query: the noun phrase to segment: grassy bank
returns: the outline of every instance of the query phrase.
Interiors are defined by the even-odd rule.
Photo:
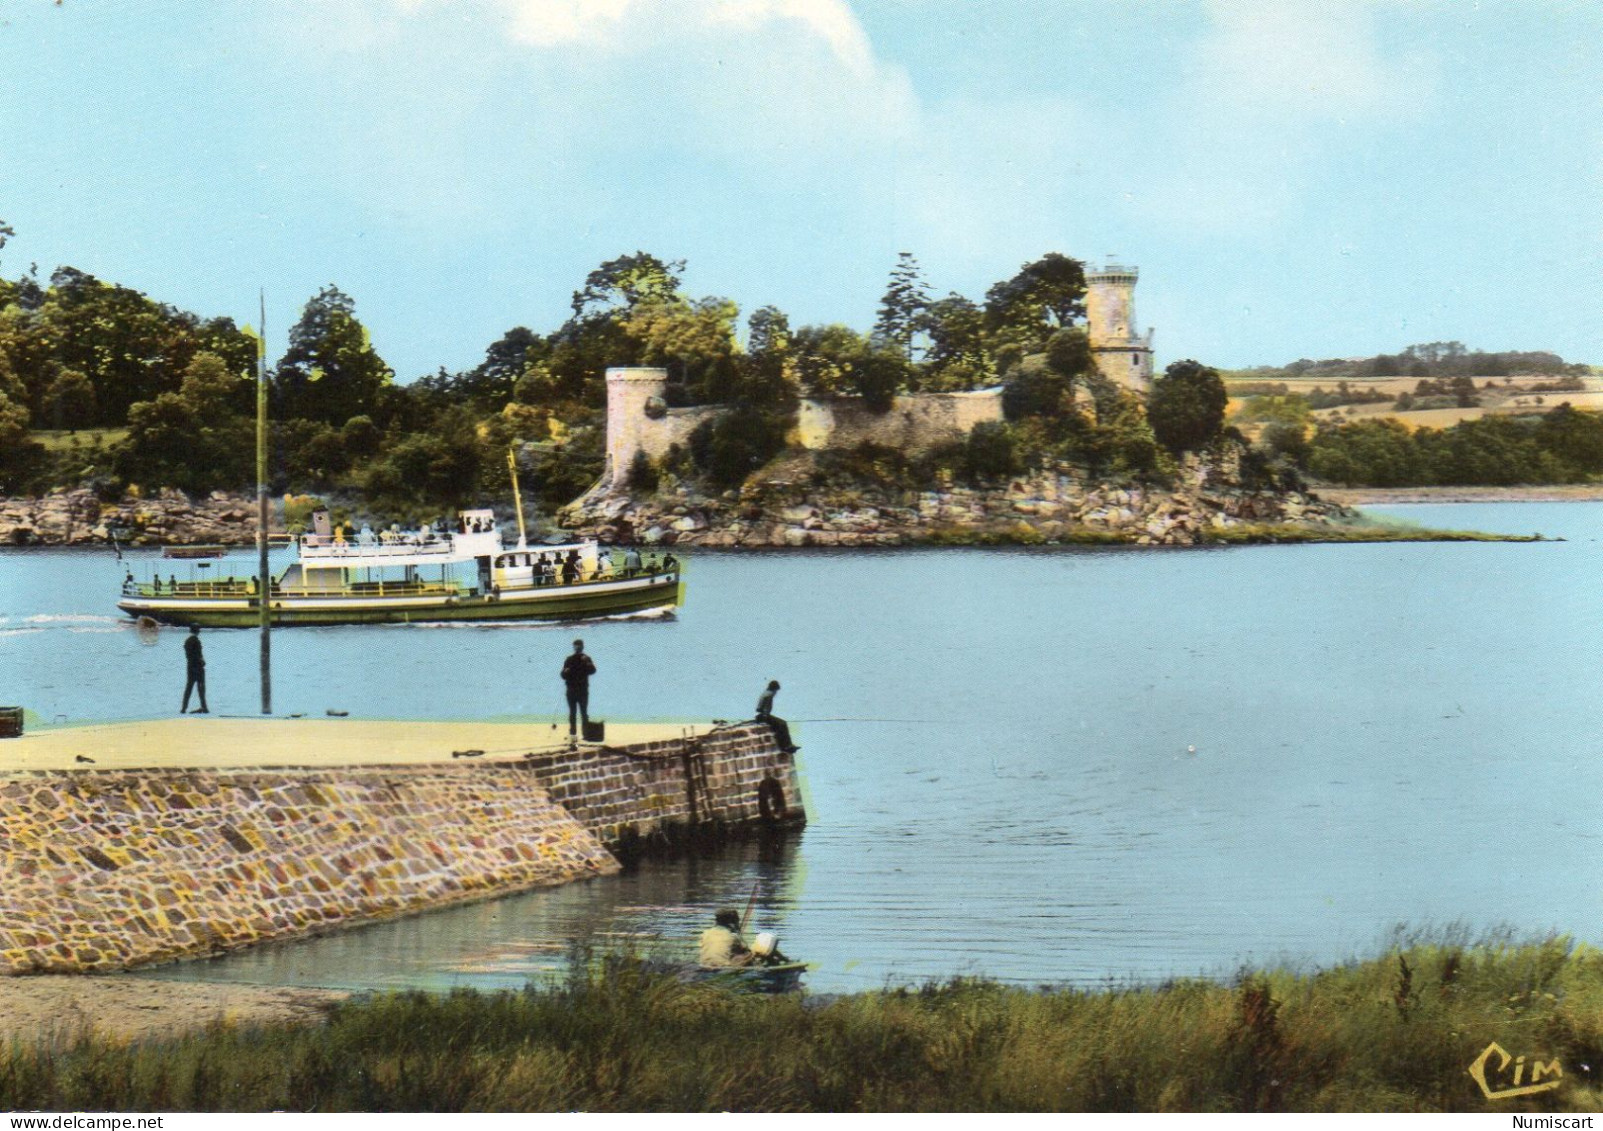
[[[1416,944],[1364,963],[1312,974],[1272,972],[1244,976],[1233,986],[1193,980],[1152,988],[1032,991],[970,981],[828,999],[740,997],[631,973],[571,976],[566,984],[506,994],[397,995],[337,1006],[325,1024],[214,1028],[183,1038],[124,1044],[88,1038],[11,1046],[0,1059],[0,1104],[9,1109],[458,1110],[1455,1110],[1507,1112],[1596,1109],[1603,1101],[1594,1079],[1603,1062],[1603,955],[1555,940],[1527,946]],[[1493,1040],[1524,1065],[1557,1061],[1563,1077],[1554,1089],[1505,1100],[1487,1100],[1466,1070]],[[1501,1073],[1491,1058],[1492,1088],[1513,1086],[1515,1062]]]

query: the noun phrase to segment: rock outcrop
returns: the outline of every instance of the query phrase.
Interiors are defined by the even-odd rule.
[[[957,486],[913,492],[871,487],[829,488],[772,479],[713,496],[680,483],[668,486],[649,498],[636,499],[625,493],[592,492],[558,513],[564,526],[607,542],[719,547],[806,546],[850,547],[952,542],[1098,542],[1172,546],[1234,540],[1256,529],[1290,526],[1316,531],[1353,518],[1353,512],[1303,493],[1245,489],[1233,480],[1233,469],[1189,459],[1174,487],[1088,482],[1063,468],[1038,472],[989,488]]]
[[[54,491],[40,498],[0,498],[0,546],[105,544],[113,534],[125,545],[196,544],[253,545],[257,521],[256,500],[219,491],[197,501],[173,489],[145,498],[128,497],[114,503],[104,502],[88,489]]]

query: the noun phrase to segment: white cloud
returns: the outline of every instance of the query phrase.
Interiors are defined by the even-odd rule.
[[[552,47],[576,43],[608,42],[617,31],[631,5],[631,0],[499,0],[510,20],[510,34],[515,41],[538,47]]]
[[[1154,142],[1153,177],[1132,192],[1138,214],[1172,229],[1196,229],[1211,233],[1272,232],[1307,206],[1306,189],[1321,174],[1320,166],[1390,127],[1422,117],[1434,103],[1437,80],[1436,61],[1422,54],[1387,49],[1376,30],[1376,15],[1384,10],[1373,4],[1336,4],[1312,0],[1214,0],[1206,6],[1212,26],[1191,48]]]

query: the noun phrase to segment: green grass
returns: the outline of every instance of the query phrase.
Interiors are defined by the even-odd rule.
[[[1086,1110],[1252,1111],[1256,1110],[1497,1111],[1594,1110],[1603,1104],[1594,1076],[1603,1065],[1603,955],[1557,939],[1521,946],[1492,943],[1470,946],[1439,940],[1406,943],[1382,958],[1315,973],[1271,971],[1241,977],[1234,985],[1189,980],[1159,987],[1034,991],[969,980],[828,999],[739,997],[624,970],[602,976],[577,965],[566,983],[502,994],[389,995],[340,1006],[322,1024],[215,1028],[183,1038],[129,1045],[94,1038],[12,1046],[0,1056],[0,1106],[15,1110],[740,1110],[753,1111]],[[1515,1056],[1561,1062],[1562,1086],[1538,1095],[1488,1102],[1468,1075],[1468,1066],[1494,1039]]]
[[[128,432],[127,428],[102,428],[98,429],[84,428],[76,431],[39,429],[31,431],[29,435],[32,440],[41,444],[47,451],[56,452],[69,449],[74,441],[86,448],[98,441],[108,447],[127,438]]]

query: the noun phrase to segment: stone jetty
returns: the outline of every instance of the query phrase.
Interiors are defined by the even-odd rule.
[[[763,724],[610,726],[612,742],[571,748],[549,722],[476,724],[190,717],[155,722],[48,728],[0,744],[0,974],[105,972],[174,959],[201,956],[614,873],[622,854],[696,828],[796,824],[805,820],[795,766]]]

